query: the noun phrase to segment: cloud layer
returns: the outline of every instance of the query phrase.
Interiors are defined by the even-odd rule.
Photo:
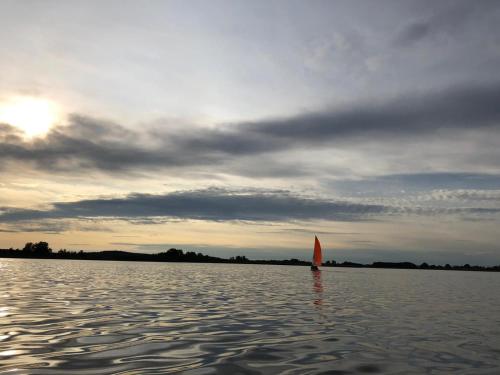
[[[183,191],[164,194],[131,194],[122,198],[105,198],[53,203],[50,208],[42,210],[26,209],[10,207],[0,207],[0,223],[10,224],[21,223],[42,223],[48,220],[50,225],[43,231],[63,231],[68,228],[52,221],[63,219],[84,219],[97,220],[112,219],[125,220],[135,224],[158,224],[170,219],[215,221],[280,222],[319,220],[355,222],[382,219],[392,216],[421,215],[426,217],[440,215],[458,215],[466,219],[478,219],[500,213],[500,206],[490,204],[499,202],[499,190],[490,191],[431,191],[430,193],[402,199],[337,200],[299,196],[287,191],[271,190],[254,190],[250,189],[237,191],[218,188]],[[25,227],[35,232],[38,225]],[[486,207],[480,202],[487,202]]]
[[[160,217],[218,221],[281,221],[321,219],[325,220],[354,221],[366,219],[373,215],[383,213],[386,208],[376,205],[360,204],[338,201],[300,197],[287,192],[237,192],[220,189],[207,189],[195,191],[177,192],[162,195],[132,194],[124,198],[84,200],[66,203],[55,203],[49,210],[38,210],[3,208],[0,215],[0,222],[7,223],[48,219],[107,218],[138,219]]]
[[[345,141],[361,143],[376,140],[383,142],[404,142],[415,136],[424,137],[447,132],[452,135],[468,131],[498,131],[500,127],[500,83],[488,85],[459,86],[443,91],[400,97],[390,101],[369,103],[348,108],[307,113],[291,117],[254,122],[222,125],[214,128],[190,127],[168,127],[137,131],[128,129],[120,125],[83,116],[73,116],[68,125],[55,128],[44,138],[27,141],[13,128],[5,124],[0,126],[0,160],[5,168],[8,162],[30,164],[41,170],[73,172],[88,169],[107,171],[137,170],[191,166],[222,166],[233,163],[235,159],[253,157],[314,147],[318,150],[327,150]]]

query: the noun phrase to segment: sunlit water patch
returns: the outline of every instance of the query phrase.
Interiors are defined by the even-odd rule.
[[[403,374],[417,373],[500,374],[500,273],[328,268],[315,275],[306,267],[242,265],[0,259],[0,373],[13,374],[131,374],[180,373],[189,375],[222,374]]]

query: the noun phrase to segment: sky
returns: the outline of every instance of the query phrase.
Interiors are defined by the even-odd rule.
[[[230,1],[1,1],[0,9],[0,248],[23,247],[25,242],[47,241],[54,249],[158,252],[174,247],[225,257],[245,254],[250,259],[311,258],[315,233],[322,242],[325,260],[370,262],[383,260],[460,264],[500,265],[500,3],[496,1]]]

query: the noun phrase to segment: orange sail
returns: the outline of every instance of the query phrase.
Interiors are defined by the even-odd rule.
[[[321,246],[319,241],[317,237],[315,236],[314,252],[313,257],[313,265],[318,266],[320,266],[322,263],[322,255]]]

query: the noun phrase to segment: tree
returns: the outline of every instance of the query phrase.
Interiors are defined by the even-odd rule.
[[[183,250],[172,248],[165,253],[165,254],[168,259],[175,260],[180,260],[182,259],[184,255]]]
[[[245,257],[247,256],[236,256],[235,261],[238,263],[244,263],[248,261],[249,260]]]
[[[29,243],[26,243],[22,251],[25,253],[32,253],[34,250],[34,244],[31,242],[27,242]]]
[[[33,252],[37,255],[49,255],[52,251],[52,249],[50,248],[48,243],[41,241],[43,242],[39,242],[33,245]]]
[[[69,253],[68,252],[66,249],[65,249],[60,249],[58,252],[59,255],[63,255],[63,256]]]

